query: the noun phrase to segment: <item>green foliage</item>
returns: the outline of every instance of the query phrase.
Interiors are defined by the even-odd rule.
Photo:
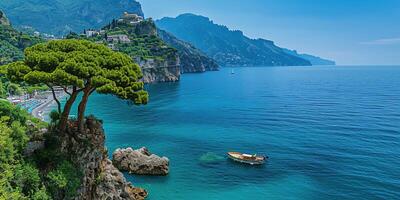
[[[49,115],[50,118],[52,123],[54,124],[58,122],[60,119],[60,113],[58,111],[54,110],[52,110]]]
[[[120,98],[131,100],[137,104],[147,103],[147,94],[143,89],[143,83],[139,81],[142,76],[139,66],[133,63],[129,57],[123,54],[115,52],[102,45],[80,40],[60,40],[34,46],[26,49],[25,54],[26,57],[24,62],[18,62],[7,65],[7,77],[12,81],[24,81],[29,84],[46,84],[64,86],[75,86],[80,88],[85,87],[84,83],[89,84],[99,92],[106,94],[113,94]]]
[[[14,122],[20,122],[21,124],[25,124],[25,123],[29,117],[29,114],[24,110],[18,107],[17,107],[6,101],[1,101],[0,99],[0,118],[3,118],[3,123],[5,122],[9,125],[10,125]]]
[[[11,137],[13,139],[14,143],[14,148],[17,152],[22,153],[24,148],[29,140],[29,138],[26,134],[26,127],[22,126],[20,122],[18,121],[13,121],[11,124],[11,128],[12,132]]]
[[[47,190],[45,186],[43,186],[33,194],[32,199],[33,200],[50,200],[52,199],[48,194]]]
[[[41,39],[42,38],[30,36],[26,34],[17,31],[13,28],[11,26],[5,25],[0,25],[0,65],[1,65],[17,61],[23,59],[23,50],[28,47],[33,45],[45,41]]]
[[[13,83],[9,83],[7,87],[7,91],[12,95],[22,95],[23,93],[23,89],[17,84]]]
[[[41,180],[39,175],[39,171],[34,165],[30,164],[21,164],[16,167],[15,172],[14,178],[14,182],[18,187],[22,189],[22,193],[25,194],[33,195],[40,186],[41,184]]]
[[[31,86],[27,86],[25,89],[25,90],[28,94],[32,94],[36,91],[45,91],[50,90],[48,89],[50,88],[45,85],[35,85]]]
[[[0,199],[46,199],[46,193],[38,189],[41,185],[40,173],[34,164],[27,162],[22,155],[25,147],[29,138],[27,134],[29,128],[25,125],[28,119],[33,123],[35,120],[25,111],[17,107],[6,101],[0,101]]]
[[[49,188],[48,186],[50,193],[54,196],[64,196],[68,199],[70,199],[76,195],[77,193],[77,189],[80,187],[81,183],[80,177],[81,175],[77,169],[69,162],[67,161],[63,161],[56,169],[48,173],[47,178],[49,181]]]
[[[5,87],[2,81],[0,81],[0,98],[6,98],[7,92]]]

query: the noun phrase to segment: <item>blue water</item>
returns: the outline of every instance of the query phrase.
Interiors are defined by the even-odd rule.
[[[230,74],[231,69],[225,68],[218,72],[210,72],[202,74],[184,74],[180,83],[158,84],[147,86],[151,99],[147,106],[135,107],[113,97],[97,95],[93,96],[88,108],[90,112],[103,119],[107,136],[107,144],[110,154],[117,148],[131,146],[135,148],[146,146],[154,153],[169,157],[171,162],[170,175],[166,177],[126,176],[136,185],[146,188],[150,193],[149,200],[170,199],[206,200],[311,199],[400,199],[400,67],[377,66],[359,67],[275,67],[237,68],[234,75]],[[271,159],[263,166],[255,167],[234,163],[225,158],[226,151],[238,151],[268,155]],[[209,160],[200,158],[207,153],[214,155],[214,159]]]

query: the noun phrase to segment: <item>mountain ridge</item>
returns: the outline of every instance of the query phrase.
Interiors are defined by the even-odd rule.
[[[192,44],[204,52],[209,56],[217,61],[221,65],[257,66],[308,66],[313,64],[305,57],[301,55],[287,52],[286,49],[276,46],[274,42],[270,40],[260,38],[256,39],[252,39],[248,37],[240,30],[230,30],[227,26],[214,23],[215,22],[207,17],[190,13],[185,13],[174,18],[172,17],[165,17],[156,21],[156,23],[159,28],[171,33],[181,40],[188,42]]]

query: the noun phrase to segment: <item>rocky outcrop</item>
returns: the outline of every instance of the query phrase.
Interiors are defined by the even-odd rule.
[[[28,142],[24,150],[24,155],[27,156],[31,156],[37,151],[41,150],[45,148],[45,141],[32,141]]]
[[[10,23],[8,19],[5,14],[1,11],[0,12],[0,25],[10,25]]]
[[[165,31],[158,29],[158,35],[164,42],[178,50],[179,57],[181,62],[180,67],[181,73],[190,73],[210,71],[218,71],[219,67],[215,60],[210,58],[198,49],[189,43],[180,40],[171,34]]]
[[[136,61],[140,66],[142,70],[143,74],[143,82],[145,83],[168,82],[172,82],[179,81],[181,72],[180,71],[180,62],[179,57],[176,56],[175,58],[171,58],[170,60],[163,60],[165,61],[159,60],[149,59],[143,60],[139,58],[134,59],[136,60]]]
[[[160,157],[154,154],[150,153],[147,148],[143,147],[143,148],[136,150],[131,149],[133,148],[121,149],[117,149],[113,154],[113,163],[118,169],[132,173],[142,175],[167,175],[169,172],[169,159],[165,157]]]
[[[68,155],[70,155],[74,164],[80,168],[83,172],[82,183],[77,195],[76,200],[95,200],[99,199],[126,200],[142,200],[147,196],[147,192],[143,189],[132,186],[130,182],[126,181],[122,173],[112,165],[112,163],[108,158],[107,151],[104,146],[105,135],[101,123],[94,119],[86,119],[85,133],[80,133],[72,122],[70,125],[66,134],[61,134],[61,150]]]
[[[114,167],[111,161],[107,158],[106,162],[103,162],[101,167],[103,170],[102,174],[99,175],[102,180],[98,186],[97,184],[96,191],[96,199],[133,199],[137,200],[142,199],[147,196],[147,192],[144,189],[132,187],[132,185],[126,181],[123,175],[118,169]]]

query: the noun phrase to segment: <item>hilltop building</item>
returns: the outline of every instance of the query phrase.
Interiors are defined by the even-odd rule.
[[[85,33],[86,37],[92,37],[96,36],[100,34],[98,31],[94,30],[85,30],[84,35]]]
[[[136,14],[129,14],[128,12],[124,12],[123,16],[117,21],[120,22],[128,24],[136,24],[141,22],[145,19],[143,17]]]

